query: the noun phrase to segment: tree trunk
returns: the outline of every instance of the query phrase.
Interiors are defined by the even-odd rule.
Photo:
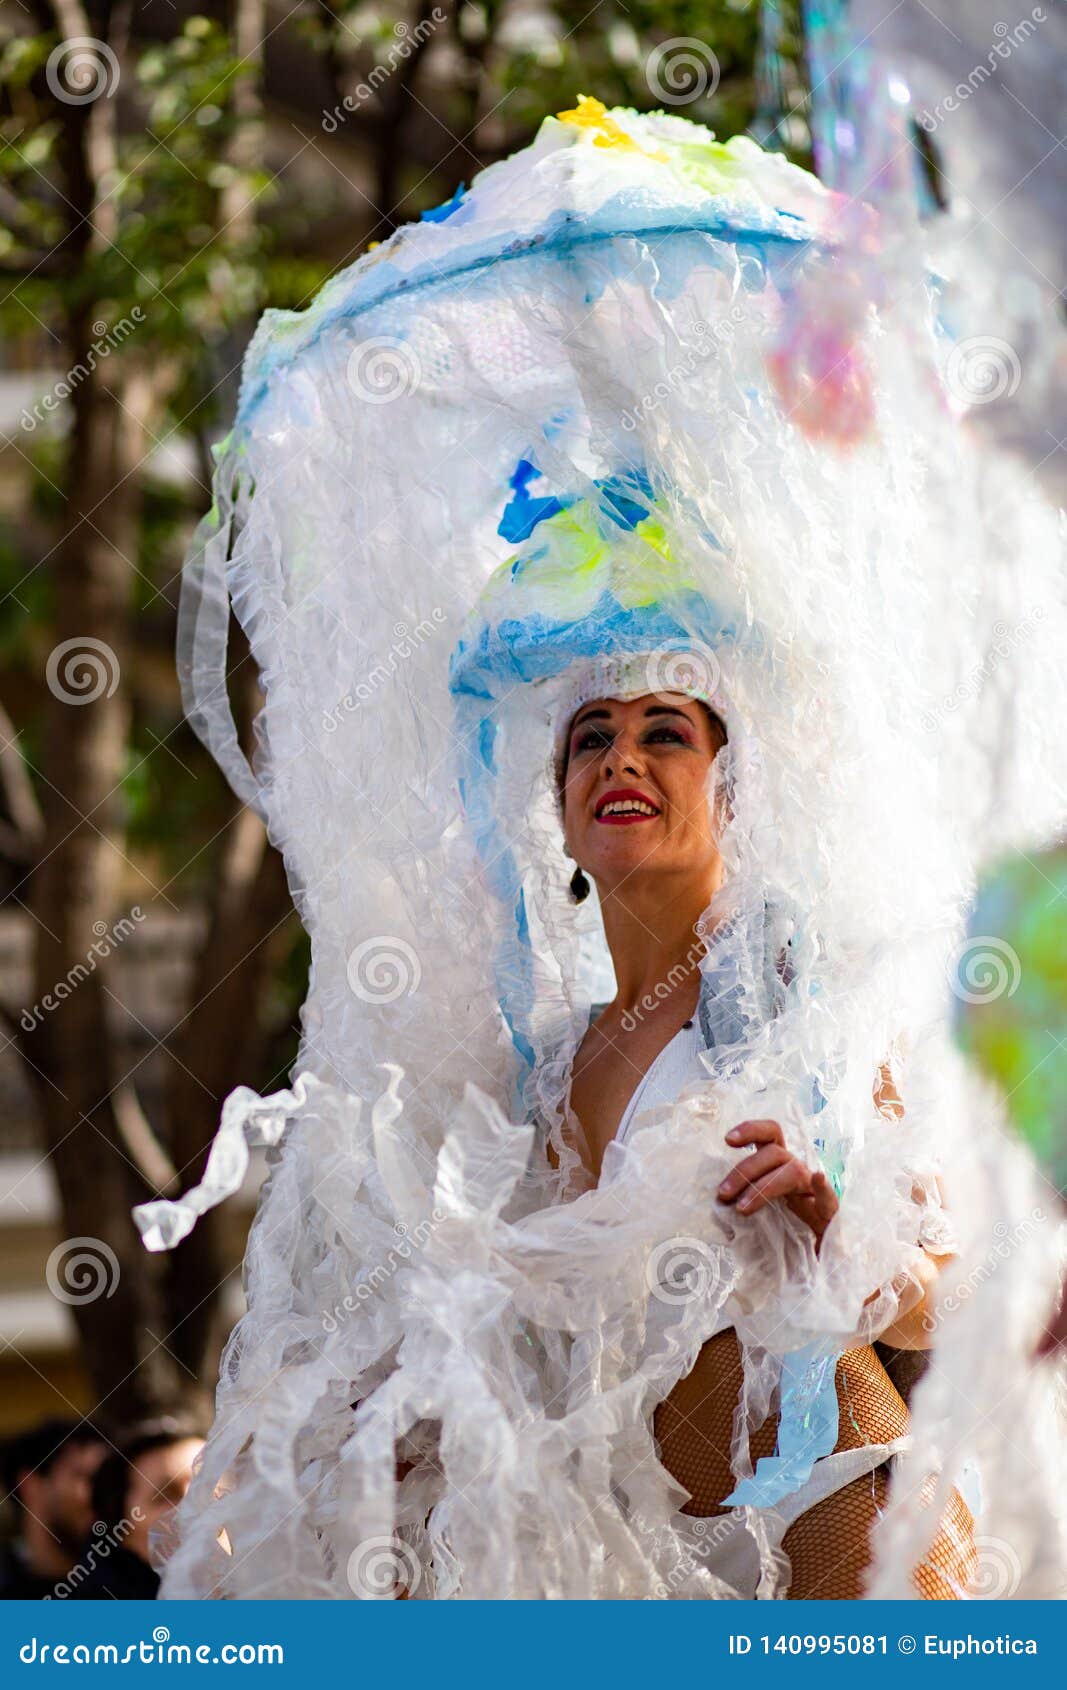
[[[187,1013],[167,1040],[169,1141],[164,1151],[145,1119],[118,1050],[119,1019],[109,982],[126,865],[122,789],[130,736],[129,632],[140,527],[140,467],[172,373],[162,364],[138,370],[133,347],[107,369],[113,393],[104,386],[100,365],[73,382],[62,535],[48,563],[55,598],[54,645],[48,660],[40,818],[29,902],[35,925],[35,1006],[24,1011],[16,1034],[41,1106],[45,1140],[59,1189],[64,1239],[49,1261],[48,1286],[72,1310],[101,1415],[117,1422],[202,1401],[202,1380],[213,1376],[220,1339],[220,1298],[225,1272],[218,1216],[203,1216],[193,1237],[168,1255],[145,1252],[129,1211],[139,1201],[187,1187],[200,1177],[223,1099],[236,1083],[257,1078],[261,1039],[257,1009],[276,931],[293,912],[282,865],[257,818],[235,805],[220,850],[207,940],[194,968]],[[98,191],[115,166],[116,102],[101,98],[87,105],[57,102],[57,157],[70,216],[59,250],[70,274],[89,273],[88,259],[117,234],[114,199]],[[260,91],[255,75],[234,92],[239,122],[231,150],[239,176],[222,197],[220,223],[233,243],[252,233],[254,203],[244,185],[244,168],[254,160]],[[256,64],[264,35],[264,0],[233,0],[232,25],[239,57]],[[85,361],[98,308],[86,287],[69,315],[64,338],[70,369]],[[61,34],[103,37],[107,18],[90,27],[79,0],[54,0]],[[255,683],[240,645],[241,695],[250,705]],[[7,770],[7,811],[13,822],[20,793]]]
[[[257,1073],[261,1039],[257,1010],[272,951],[271,939],[293,912],[281,856],[268,843],[262,823],[251,811],[242,810],[231,825],[219,871],[210,927],[195,970],[190,1010],[172,1040],[168,1104],[172,1156],[184,1189],[200,1180],[225,1096],[240,1082],[249,1083]],[[193,1234],[168,1254],[167,1319],[171,1346],[182,1364],[200,1376],[213,1374],[224,1334],[219,1327],[219,1292],[223,1276],[220,1215],[214,1209],[201,1217]]]
[[[124,863],[121,789],[128,741],[129,703],[123,677],[138,510],[136,468],[145,444],[146,382],[126,386],[124,410],[90,374],[75,390],[64,534],[50,564],[55,594],[55,645],[49,659],[41,803],[44,825],[41,859],[33,877],[30,904],[35,921],[35,999],[24,1047],[38,1075],[47,1143],[59,1189],[66,1240],[92,1240],[80,1250],[61,1245],[49,1286],[73,1311],[101,1413],[118,1420],[174,1405],[192,1385],[163,1343],[158,1267],[145,1252],[129,1212],[133,1203],[153,1194],[124,1148],[112,1096],[121,1079],[108,986],[113,924],[120,915],[120,874]],[[72,322],[68,350],[75,359],[83,342],[83,324]],[[74,1260],[80,1253],[94,1260],[80,1282]]]
[[[62,534],[48,566],[54,597],[54,646],[48,658],[41,799],[43,839],[29,894],[35,941],[35,1006],[23,1015],[23,1052],[32,1067],[60,1198],[64,1239],[49,1258],[48,1286],[73,1312],[101,1416],[118,1421],[175,1405],[194,1385],[165,1347],[158,1267],[145,1252],[129,1212],[133,1203],[154,1194],[124,1148],[113,1097],[120,1081],[108,982],[113,923],[120,914],[123,826],[121,790],[129,731],[129,700],[124,674],[139,523],[139,469],[153,397],[148,374],[127,376],[118,399],[105,390],[99,365],[73,383]],[[74,271],[109,237],[113,210],[98,203],[99,173],[115,160],[114,101],[100,99],[86,106],[57,101],[58,158],[70,213],[61,252]],[[95,301],[83,295],[68,316],[64,343],[71,371],[83,361],[94,336]],[[78,0],[56,0],[60,31],[67,36],[93,34]]]
[[[224,1099],[239,1082],[251,1083],[257,1072],[260,1042],[257,1011],[273,934],[292,911],[283,865],[268,841],[259,819],[236,804],[220,846],[208,932],[194,972],[187,1013],[168,1042],[169,1067],[167,1107],[171,1156],[183,1190],[201,1179]],[[193,1234],[169,1253],[164,1267],[168,1341],[180,1363],[199,1377],[214,1377],[222,1339],[220,1296],[225,1272],[222,1244],[223,1218],[214,1210],[201,1217]],[[239,80],[232,95],[238,123],[227,153],[236,175],[222,197],[219,218],[229,241],[240,247],[253,232],[255,205],[245,183],[262,144],[262,53],[266,30],[266,0],[230,0],[229,21],[236,57],[259,72]],[[232,643],[232,671],[239,674],[238,693],[250,716],[256,689],[246,646],[239,632]]]

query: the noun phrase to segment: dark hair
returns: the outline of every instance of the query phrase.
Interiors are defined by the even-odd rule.
[[[140,1422],[126,1429],[116,1441],[117,1447],[105,1459],[95,1473],[92,1484],[92,1501],[94,1520],[102,1521],[112,1533],[126,1518],[131,1466],[144,1454],[193,1438],[206,1436],[203,1424],[194,1418],[184,1419],[173,1415]]]
[[[694,700],[699,703],[707,716],[713,733],[713,737],[717,737],[719,741],[715,753],[728,743],[728,733],[725,722],[712,706],[702,699]]]
[[[69,1448],[106,1442],[98,1429],[89,1422],[57,1418],[46,1419],[33,1428],[12,1437],[3,1444],[2,1467],[4,1490],[18,1509],[24,1506],[17,1490],[21,1479],[28,1473],[46,1475]]]
[[[702,699],[692,699],[703,709],[714,739],[718,741],[715,747],[715,756],[728,742],[728,733],[725,723],[712,706]],[[569,730],[563,741],[562,754],[559,760],[557,771],[557,784],[560,801],[562,801],[570,755],[570,734]]]

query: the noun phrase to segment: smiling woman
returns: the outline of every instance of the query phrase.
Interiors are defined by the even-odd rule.
[[[727,729],[698,684],[693,697],[681,692],[597,698],[564,715],[557,731],[556,765],[567,853],[594,878],[616,982],[616,997],[594,1016],[575,1053],[565,1122],[578,1163],[570,1192],[603,1185],[606,1147],[625,1145],[638,1108],[668,1101],[687,1084],[707,1082],[704,1029],[696,1024],[702,989],[701,965],[716,941],[702,920],[724,883],[724,863],[718,846],[723,807],[709,800],[716,758],[728,741]],[[809,1479],[778,1507],[794,1599],[854,1598],[862,1594],[872,1525],[890,1507],[889,1460],[907,1439],[908,1412],[870,1344],[843,1353],[833,1376],[839,1411],[836,1442]],[[695,1364],[654,1411],[660,1459],[689,1495],[684,1512],[727,1517],[717,1533],[717,1570],[737,1587],[755,1589],[754,1547],[724,1503],[735,1486],[731,1458],[735,1411],[743,1395],[743,1366],[736,1334],[725,1320],[699,1351]],[[780,1202],[811,1230],[817,1250],[840,1205],[827,1174],[790,1153],[777,1120],[743,1120],[725,1133],[725,1144],[749,1151],[719,1184],[717,1200],[747,1216]],[[913,1575],[914,1592],[926,1599],[962,1596],[974,1568],[973,1523],[960,1494],[954,1490],[926,1556]],[[934,1266],[919,1303],[887,1335],[904,1349],[915,1340],[937,1262]],[[780,1436],[777,1414],[748,1430],[751,1457],[770,1456]],[[899,1105],[887,1064],[879,1073],[875,1104]],[[647,671],[654,673],[656,653],[648,654]],[[609,1177],[619,1179],[617,1156]]]
[[[713,759],[726,740],[726,730],[704,701],[674,694],[591,701],[576,713],[565,736],[562,797],[566,851],[597,882],[607,942],[616,968],[617,998],[592,1024],[576,1056],[571,1099],[586,1138],[586,1163],[598,1174],[605,1145],[612,1139],[639,1074],[695,1012],[700,975],[693,939],[698,920],[722,884],[723,867],[707,792]],[[625,1022],[646,999],[654,1006],[627,1033],[626,1058],[620,1061],[616,1046]]]

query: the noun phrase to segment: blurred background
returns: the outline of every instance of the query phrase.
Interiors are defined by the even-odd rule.
[[[404,222],[449,199],[479,168],[529,142],[544,114],[574,106],[580,92],[643,110],[674,109],[725,136],[742,130],[811,162],[799,8],[734,0],[700,4],[448,0],[334,7],[323,0],[239,0],[207,7],[178,0],[0,0],[0,324],[0,1434],[50,1415],[119,1425],[209,1406],[222,1342],[242,1308],[239,1262],[263,1166],[254,1167],[242,1199],[202,1218],[193,1240],[161,1257],[145,1253],[129,1215],[134,1204],[198,1180],[224,1097],[239,1083],[266,1093],[285,1085],[295,1053],[308,958],[278,857],[182,720],[173,653],[181,562],[196,521],[211,504],[212,449],[235,412],[242,352],[264,307],[303,308],[325,280]],[[231,702],[246,730],[258,703],[253,669],[233,628]]]

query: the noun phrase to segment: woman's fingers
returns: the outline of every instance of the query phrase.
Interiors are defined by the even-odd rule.
[[[730,1130],[725,1136],[726,1143],[734,1147],[751,1144],[769,1144],[773,1143],[784,1146],[784,1135],[778,1122],[770,1119],[756,1119],[743,1121]]]
[[[742,1191],[756,1179],[790,1159],[788,1151],[778,1144],[769,1144],[736,1164],[719,1186],[718,1195],[722,1201],[729,1202],[737,1198]]]
[[[817,1215],[824,1225],[830,1221],[838,1211],[839,1200],[827,1175],[820,1170],[812,1175],[812,1197]]]
[[[830,1221],[834,1218],[839,1206],[837,1197],[827,1177],[821,1171],[811,1175],[811,1189],[808,1193],[791,1194],[786,1199],[787,1204],[796,1215],[808,1225],[820,1241]]]
[[[723,1180],[717,1193],[722,1202],[735,1203],[739,1212],[751,1214],[779,1199],[785,1199],[792,1210],[820,1237],[838,1210],[838,1200],[828,1177],[821,1171],[813,1172],[787,1150],[779,1123],[770,1119],[754,1119],[740,1122],[726,1134],[726,1142],[732,1146],[755,1145],[761,1147],[737,1164]]]
[[[811,1189],[811,1175],[803,1165],[791,1157],[784,1164],[754,1181],[738,1200],[737,1209],[746,1214],[754,1213],[771,1201],[797,1193],[809,1194]]]

